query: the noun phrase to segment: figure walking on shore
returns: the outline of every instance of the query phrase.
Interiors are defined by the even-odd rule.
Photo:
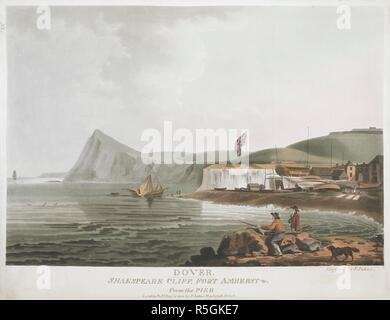
[[[291,232],[298,233],[300,230],[300,219],[299,208],[295,205],[289,208],[294,209],[294,211],[291,215],[288,221],[290,225],[291,231]]]
[[[267,230],[270,232],[266,233],[267,237],[265,241],[266,246],[267,244],[268,250],[268,255],[282,256],[282,252],[279,246],[278,242],[282,240],[283,240],[284,236],[285,229],[283,224],[277,212],[271,212],[271,214],[273,218],[273,220],[271,224],[266,226],[261,226],[260,229]]]

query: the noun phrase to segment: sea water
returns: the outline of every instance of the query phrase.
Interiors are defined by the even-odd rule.
[[[9,183],[8,188],[7,219],[7,241],[6,264],[11,265],[113,266],[176,266],[184,264],[192,255],[199,254],[199,248],[210,246],[217,249],[223,235],[227,232],[237,230],[246,226],[240,221],[262,225],[271,223],[270,211],[277,209],[280,213],[282,220],[287,223],[291,209],[285,208],[236,206],[232,205],[220,205],[207,202],[169,197],[165,197],[149,202],[142,198],[133,198],[126,189],[129,185],[94,183]],[[382,225],[364,216],[326,211],[301,210],[301,223],[312,226],[311,235],[315,237],[343,234],[348,234],[369,238],[383,233]],[[110,196],[111,192],[118,192],[119,196]]]

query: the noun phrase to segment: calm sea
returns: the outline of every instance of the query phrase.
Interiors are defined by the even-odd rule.
[[[216,250],[224,233],[242,228],[243,224],[238,220],[259,224],[268,224],[271,219],[269,213],[274,208],[270,206],[259,208],[242,206],[220,205],[205,202],[167,197],[149,203],[144,199],[132,198],[125,189],[127,185],[90,183],[83,184],[49,183],[9,183],[8,188],[7,233],[7,265],[115,266],[180,266],[192,255],[199,253],[199,249],[205,246],[213,246]],[[302,224],[308,224],[313,227],[312,236],[323,236],[339,234],[352,234],[368,238],[383,233],[383,226],[366,217],[332,212],[302,210]],[[289,215],[288,209],[280,209],[281,217],[285,222]],[[110,192],[119,192],[120,196],[110,196]]]

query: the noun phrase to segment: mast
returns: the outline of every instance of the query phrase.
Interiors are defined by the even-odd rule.
[[[307,156],[306,163],[306,167],[309,167],[309,127],[307,127],[307,134],[306,149]]]
[[[330,154],[330,160],[331,158],[330,166],[332,169],[333,165],[333,140],[331,139]]]
[[[278,156],[278,152],[276,144],[275,145],[275,162],[278,163],[279,163]]]
[[[276,187],[275,174],[275,170],[276,166],[275,167],[272,171],[273,175],[273,183],[274,191],[276,191]],[[275,143],[275,152],[276,160],[276,164],[279,162],[278,159],[277,147]]]

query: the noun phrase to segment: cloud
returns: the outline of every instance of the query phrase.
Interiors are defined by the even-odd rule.
[[[283,146],[306,137],[307,126],[311,127],[312,136],[362,126],[381,125],[382,118],[383,42],[383,14],[379,8],[354,8],[352,12],[352,29],[343,33],[335,27],[335,8],[207,7],[76,7],[52,7],[52,29],[41,31],[35,28],[36,13],[33,7],[9,7],[7,12],[8,28],[8,71],[9,75],[8,142],[9,170],[21,168],[29,174],[38,174],[42,171],[66,171],[72,166],[88,137],[96,127],[136,149],[142,149],[141,131],[150,127],[161,129],[164,120],[174,120],[174,128],[219,128],[234,129],[249,128],[251,135],[252,150],[275,146]]]
[[[39,31],[34,28],[27,28],[21,31],[10,25],[7,41],[8,46],[9,102],[8,117],[9,149],[11,167],[25,168],[26,172],[41,170],[52,167],[53,163],[57,163],[58,170],[67,170],[69,166],[69,159],[75,159],[85,141],[85,137],[96,127],[104,123],[104,114],[109,114],[112,107],[123,103],[116,98],[117,85],[101,76],[102,65],[109,59],[126,58],[126,53],[112,26],[101,23],[99,28],[91,28],[78,24],[72,24],[62,19],[52,19],[52,29]],[[26,154],[31,162],[26,163]]]

